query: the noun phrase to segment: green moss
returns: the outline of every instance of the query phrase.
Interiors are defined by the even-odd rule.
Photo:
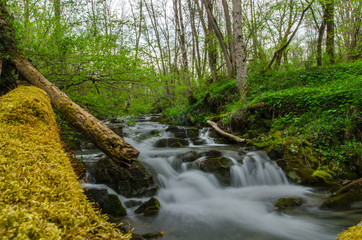
[[[315,177],[321,181],[326,182],[324,183],[329,183],[333,182],[333,177],[328,172],[321,170],[316,170],[314,171],[312,176]]]
[[[284,210],[294,208],[302,205],[303,201],[301,198],[281,198],[275,203],[275,207],[279,210]]]
[[[49,99],[43,91],[34,87],[20,87],[0,98],[0,221],[1,237],[7,239],[95,239],[97,234],[109,239],[130,239],[128,234],[122,236],[87,200],[74,172],[67,154],[64,152]]]
[[[353,227],[352,227],[340,234],[337,240],[358,240],[362,239],[362,226],[355,226]]]

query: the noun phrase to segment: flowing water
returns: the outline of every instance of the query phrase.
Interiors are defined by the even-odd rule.
[[[123,220],[130,223],[137,233],[142,233],[160,231],[166,232],[163,239],[170,240],[279,240],[287,239],[310,240],[336,239],[337,235],[345,228],[358,223],[362,215],[362,211],[336,212],[320,210],[318,206],[325,195],[322,191],[290,183],[280,168],[263,151],[251,151],[235,145],[217,144],[208,134],[210,129],[206,128],[199,132],[204,144],[195,146],[190,141],[190,146],[181,148],[157,148],[153,146],[158,139],[173,136],[170,132],[165,131],[168,126],[152,121],[147,117],[142,119],[138,119],[135,125],[123,129],[126,141],[140,151],[139,160],[152,168],[155,173],[155,179],[160,187],[156,197],[160,202],[161,208],[159,215],[155,217],[145,217],[133,214],[134,208],[128,208],[128,216]],[[191,151],[201,153],[211,150],[220,151],[224,157],[228,158],[235,164],[230,168],[231,180],[231,187],[224,187],[213,174],[203,172],[182,161],[176,156]],[[302,207],[283,212],[276,211],[274,205],[277,200],[286,197],[302,198],[304,202]],[[77,153],[87,163],[89,180],[92,183],[92,165],[103,155],[97,150],[89,150]],[[148,135],[157,132],[158,136],[151,137],[141,140],[140,136]],[[86,187],[106,187],[89,183]],[[202,157],[192,163],[197,165],[204,158]],[[122,202],[128,200],[124,196],[119,196]]]

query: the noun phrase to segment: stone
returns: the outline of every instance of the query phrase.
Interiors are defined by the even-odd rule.
[[[211,150],[204,152],[200,154],[200,156],[213,157],[221,157],[222,155],[223,154],[219,151],[215,150]]]
[[[280,198],[275,204],[276,209],[280,211],[288,209],[290,209],[301,206],[303,203],[303,199],[299,198]]]
[[[228,158],[224,157],[209,157],[200,161],[200,169],[203,171],[207,172],[212,173],[218,178],[221,183],[227,186],[231,185],[231,180],[230,167],[234,165],[232,161]]]
[[[94,173],[95,183],[100,184],[105,184],[110,187],[119,194],[129,198],[133,197],[152,196],[157,192],[157,188],[154,182],[152,177],[142,165],[139,161],[135,161],[131,163],[131,168],[126,168],[121,165],[116,163],[112,160],[107,157],[98,161],[95,165],[95,171]]]
[[[127,208],[130,208],[138,206],[142,204],[142,201],[138,200],[127,200],[129,201],[125,201],[124,204]]]
[[[359,179],[354,181],[347,185],[342,187],[323,202],[321,207],[327,209],[325,208],[332,209],[336,209],[341,210],[353,208],[353,205],[358,205],[362,203],[362,178]]]
[[[183,163],[184,162],[192,162],[199,158],[198,154],[196,153],[198,152],[192,151],[188,151],[188,152],[177,155],[177,158],[181,159]]]
[[[158,200],[156,198],[152,197],[148,200],[148,201],[144,203],[139,207],[135,210],[136,215],[137,214],[139,214],[143,213],[145,217],[146,216],[154,216],[158,214],[160,209],[160,205]]]
[[[154,146],[156,147],[163,148],[165,147],[178,148],[189,145],[189,143],[186,139],[178,138],[165,138],[157,140]]]
[[[123,217],[127,215],[127,211],[126,210],[119,199],[117,195],[113,194],[108,194],[108,193],[107,189],[88,189],[85,193],[89,200],[94,201],[94,202],[98,203],[99,207],[101,210],[101,212],[107,214],[112,217],[117,218]]]

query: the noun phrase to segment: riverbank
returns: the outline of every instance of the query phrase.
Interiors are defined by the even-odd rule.
[[[319,181],[327,185],[334,183],[338,184],[345,179],[354,180],[362,177],[362,121],[361,117],[362,101],[360,90],[362,86],[362,61],[352,63],[335,65],[327,67],[318,67],[275,73],[250,75],[249,80],[249,88],[250,92],[246,109],[242,110],[237,100],[238,96],[235,80],[227,80],[212,84],[207,91],[199,91],[196,104],[170,109],[165,112],[168,120],[179,124],[204,125],[208,119],[217,121],[220,127],[243,138],[252,139],[248,143],[267,151],[277,159],[288,159],[293,158],[294,160],[280,163],[289,176],[297,182],[305,184],[312,184]],[[291,169],[300,169],[301,167],[305,169],[296,172]]]

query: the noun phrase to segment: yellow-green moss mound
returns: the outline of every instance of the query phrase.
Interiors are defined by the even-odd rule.
[[[358,240],[362,239],[362,225],[358,225],[350,228],[339,235],[338,240]]]
[[[129,239],[130,235],[121,235],[99,212],[95,211],[84,195],[82,187],[79,183],[66,154],[63,150],[53,112],[48,98],[44,91],[33,87],[20,87],[1,97],[0,98],[0,239]]]

